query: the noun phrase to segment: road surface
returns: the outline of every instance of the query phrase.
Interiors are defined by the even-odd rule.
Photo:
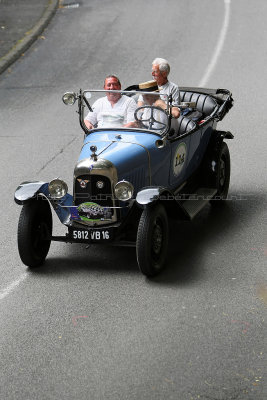
[[[198,400],[264,400],[267,396],[266,373],[266,330],[267,282],[266,270],[267,250],[266,225],[266,123],[267,83],[264,77],[267,61],[267,54],[265,50],[267,7],[265,0],[207,0],[186,2],[179,0],[147,1],[109,0],[84,0],[71,3],[64,2],[43,34],[25,54],[0,77],[0,163],[1,185],[0,350],[0,394],[2,399],[127,400]],[[151,61],[156,57],[166,57],[171,63],[170,79],[182,86],[199,86],[229,88],[232,92],[236,103],[219,127],[230,131],[236,136],[229,144],[232,162],[230,194],[232,198],[222,212],[214,212],[208,206],[192,223],[172,224],[170,247],[166,268],[158,278],[148,280],[138,271],[134,249],[91,247],[87,249],[79,245],[52,243],[46,264],[34,272],[30,272],[21,262],[17,250],[16,233],[20,207],[13,202],[14,189],[24,180],[49,180],[60,175],[72,187],[72,174],[83,140],[75,109],[64,106],[60,98],[64,92],[84,88],[102,88],[104,77],[112,72],[120,76],[123,87],[150,79]],[[61,234],[65,229],[57,223],[54,230]]]

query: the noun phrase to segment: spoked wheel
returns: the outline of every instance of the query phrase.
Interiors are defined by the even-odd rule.
[[[136,249],[138,265],[142,273],[148,277],[154,276],[160,272],[163,267],[167,253],[169,232],[168,225],[168,218],[165,209],[162,205],[159,204],[153,207],[149,207],[144,210],[141,216],[138,228],[137,235]]]
[[[230,155],[229,150],[227,144],[223,142],[218,156],[217,163],[217,167],[216,184],[217,192],[213,199],[209,202],[213,205],[218,206],[222,205],[227,198],[230,180]]]
[[[21,259],[24,264],[31,268],[37,267],[44,262],[50,248],[52,231],[52,216],[50,206],[47,200],[35,200],[23,205],[20,216],[18,226],[18,248]]]

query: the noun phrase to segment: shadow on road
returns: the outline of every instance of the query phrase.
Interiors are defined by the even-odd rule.
[[[70,244],[60,243],[56,245],[63,247],[65,254],[61,257],[48,256],[45,263],[40,267],[33,270],[34,273],[48,275],[66,275],[76,273],[80,271],[97,272],[108,274],[119,273],[125,273],[129,274],[134,273],[139,274],[135,253],[135,248],[107,246],[101,245],[91,245],[88,247],[81,244]]]
[[[164,272],[153,279],[153,282],[161,284],[183,285],[190,284],[194,281],[205,279],[204,274],[205,261],[203,255],[209,253],[211,254],[212,250],[208,251],[208,249],[221,242],[223,246],[230,245],[235,247],[234,238],[237,233],[242,231],[249,226],[252,219],[259,217],[261,212],[264,212],[266,201],[266,194],[247,194],[243,193],[239,194],[240,200],[232,200],[227,202],[220,208],[208,206],[191,222],[171,222],[169,248],[169,255]]]
[[[252,218],[264,211],[264,204],[266,204],[266,196],[257,194],[243,194],[240,200],[229,201],[221,208],[206,207],[192,222],[178,222],[170,221],[169,255],[166,261],[166,266],[160,275],[147,281],[152,284],[187,285],[205,278],[203,253],[221,241],[223,246],[235,236],[237,232],[248,226]],[[84,245],[76,244],[65,244],[61,243],[56,246],[64,246],[65,255],[61,257],[49,256],[44,265],[35,270],[34,273],[42,275],[66,275],[75,273],[79,271],[98,272],[106,274],[119,273],[140,274],[136,259],[135,248],[92,245],[87,249]]]

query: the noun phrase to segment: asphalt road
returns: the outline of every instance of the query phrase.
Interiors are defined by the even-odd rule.
[[[60,8],[43,34],[25,55],[0,77],[0,172],[1,180],[0,359],[0,398],[5,400],[60,399],[96,400],[100,399],[263,400],[267,397],[266,370],[266,332],[267,280],[266,271],[267,249],[266,226],[266,118],[267,84],[264,75],[267,62],[266,43],[267,4],[265,0],[218,0],[164,1],[84,0],[69,7]],[[105,75],[112,73],[119,74],[124,87],[150,79],[151,62],[156,56],[168,58],[172,67],[170,79],[182,86],[204,85],[232,89],[235,106],[218,127],[229,130],[236,136],[229,144],[232,161],[232,171],[230,193],[233,197],[224,210],[215,212],[208,207],[193,222],[172,225],[170,248],[166,269],[160,276],[152,280],[145,279],[138,271],[134,249],[91,247],[53,243],[45,266],[31,273],[21,262],[17,251],[16,233],[20,207],[13,202],[14,189],[24,180],[48,180],[61,175],[71,186],[73,170],[83,139],[74,108],[64,107],[60,97],[65,91],[83,88],[101,88]],[[54,230],[60,234],[64,229],[57,223]]]

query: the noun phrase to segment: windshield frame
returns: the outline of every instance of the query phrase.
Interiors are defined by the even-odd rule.
[[[81,90],[80,92],[78,108],[79,108],[78,112],[80,116],[80,124],[86,135],[88,135],[94,132],[111,131],[115,131],[140,132],[157,135],[162,138],[166,136],[170,130],[171,120],[171,106],[170,100],[171,96],[157,92],[153,91],[133,90],[117,90],[94,89],[90,90]],[[164,100],[166,104],[166,110],[161,111],[166,114],[167,118],[167,124],[165,129],[159,132],[156,130],[149,129],[141,127],[103,127],[96,127],[92,129],[88,129],[84,122],[85,117],[89,111],[92,111],[92,107],[90,103],[89,104],[90,96],[88,100],[86,94],[91,93],[101,93],[106,94],[106,92],[119,93],[126,96],[131,97],[137,95],[158,95],[166,97]]]

